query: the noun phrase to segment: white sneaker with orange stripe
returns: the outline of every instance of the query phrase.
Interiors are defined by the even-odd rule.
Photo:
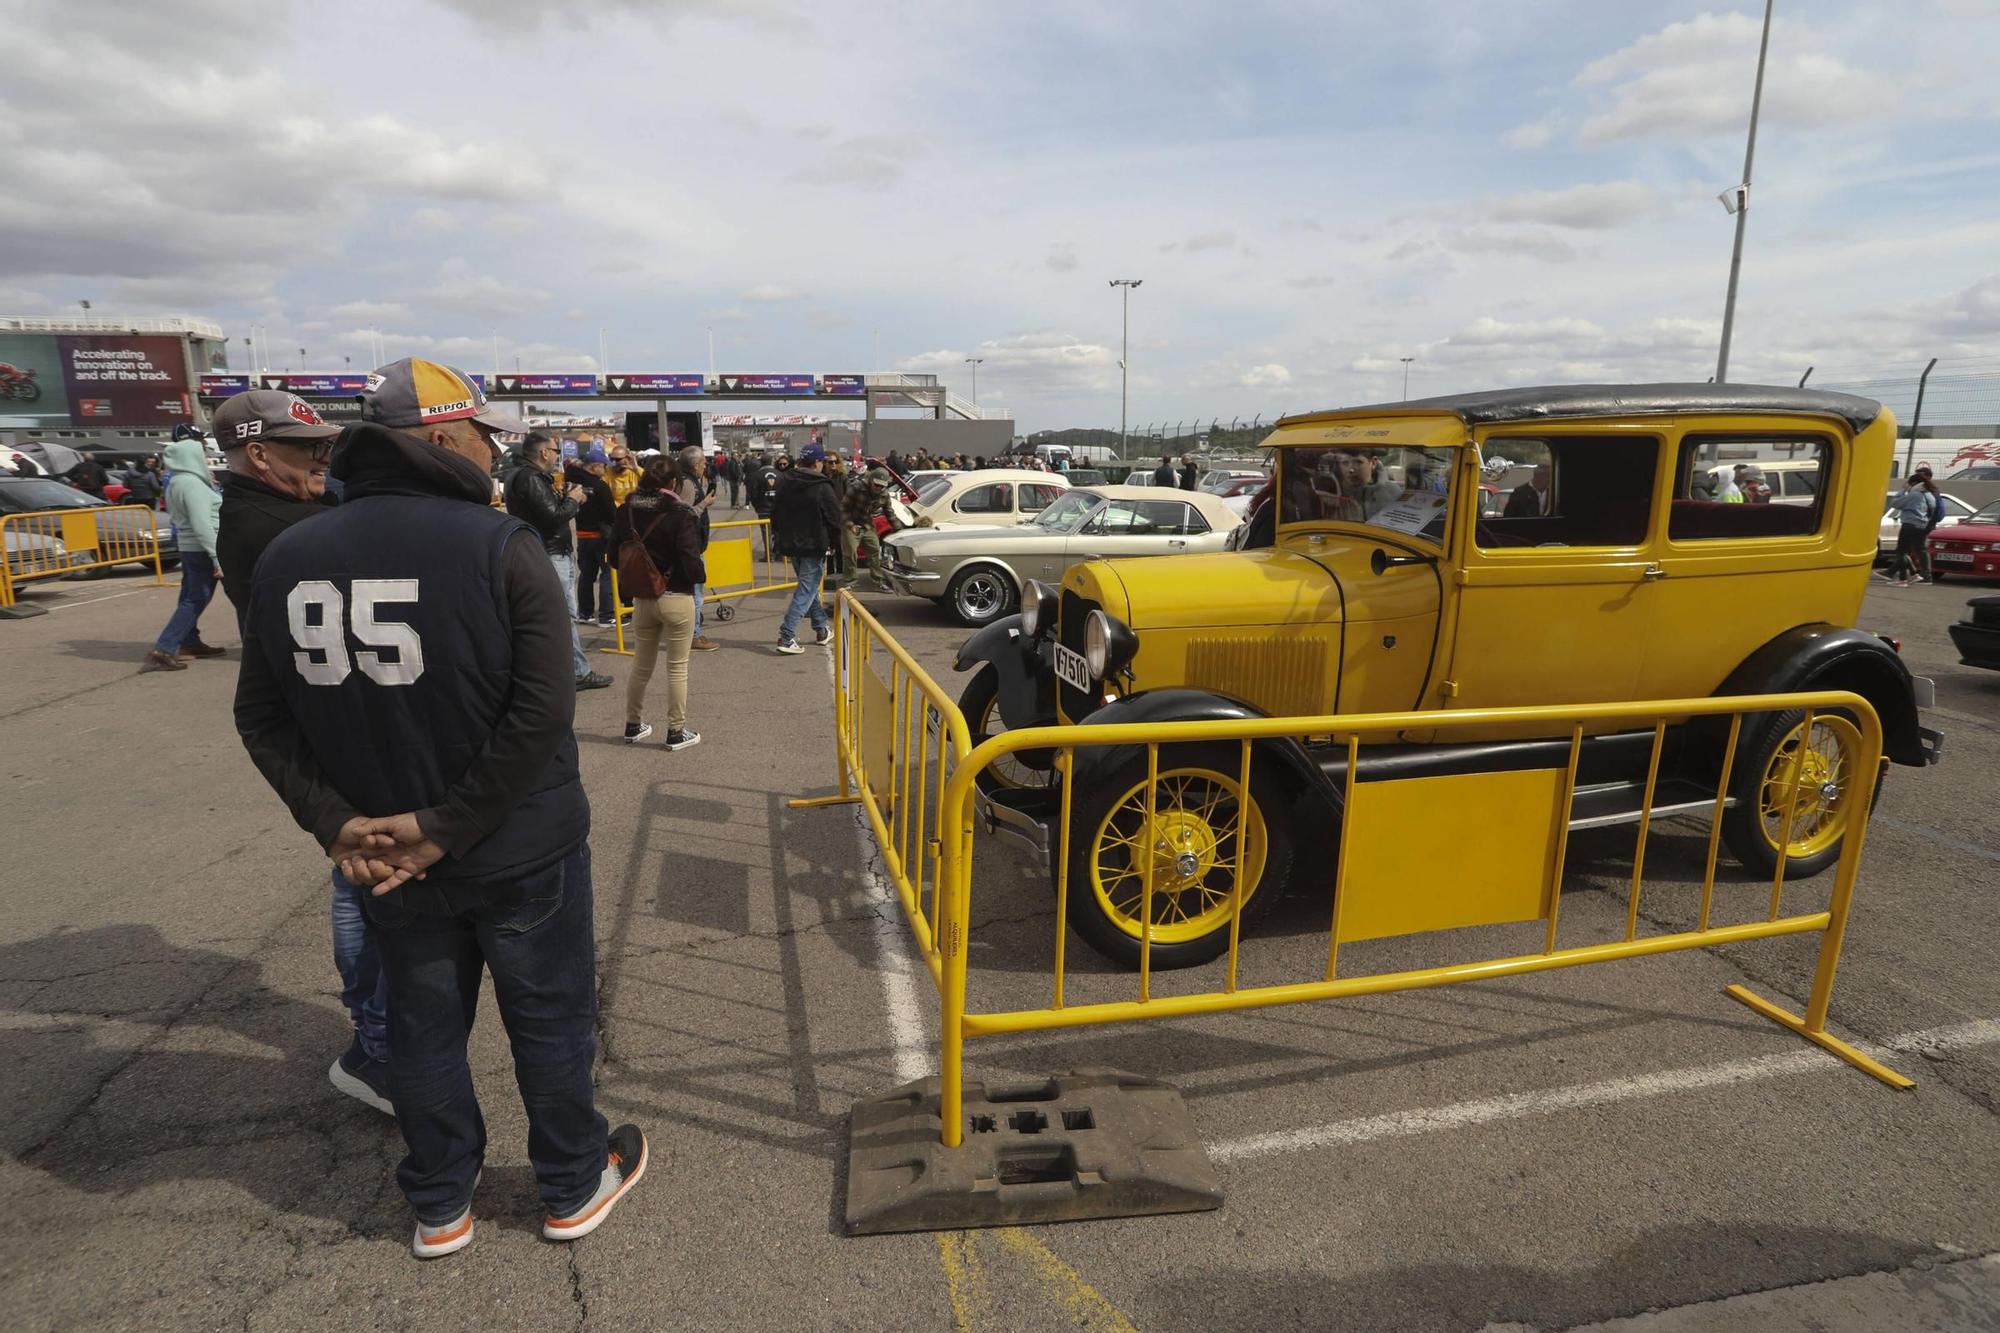
[[[474,1223],[471,1208],[470,1204],[457,1219],[434,1227],[421,1222],[417,1224],[412,1244],[413,1255],[420,1259],[431,1259],[451,1254],[468,1246],[473,1239]]]
[[[625,1124],[611,1131],[608,1137],[606,1165],[594,1194],[575,1210],[565,1215],[545,1214],[542,1231],[546,1239],[565,1242],[577,1240],[588,1234],[604,1221],[612,1209],[643,1175],[647,1162],[647,1144],[644,1134],[635,1125]]]

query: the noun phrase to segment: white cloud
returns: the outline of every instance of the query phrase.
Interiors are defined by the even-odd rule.
[[[1191,252],[1235,247],[1236,237],[1234,231],[1227,229],[1217,229],[1196,234],[1183,240],[1164,244],[1160,248],[1164,253],[1178,250]]]
[[[327,317],[335,323],[373,325],[388,323],[405,323],[411,319],[412,313],[408,304],[398,302],[353,301],[334,306],[327,313]]]
[[[1017,392],[1023,389],[1051,392],[1106,389],[1118,383],[1117,349],[1091,342],[1066,333],[1036,332],[983,342],[971,351],[952,349],[932,351],[897,360],[897,369],[912,373],[932,373],[943,377],[962,373],[966,356],[982,356],[981,377],[1014,383]]]
[[[1056,272],[1069,272],[1077,268],[1078,262],[1075,244],[1066,242],[1058,242],[1052,244],[1045,262],[1047,269]]]
[[[738,299],[754,303],[780,303],[796,301],[802,299],[802,293],[795,289],[780,285],[767,283],[758,285],[742,293]]]
[[[1252,367],[1241,374],[1237,381],[1242,387],[1256,389],[1281,387],[1290,384],[1293,378],[1289,369],[1282,364],[1268,363]]]
[[[440,265],[434,283],[419,294],[419,299],[430,307],[487,320],[509,319],[541,312],[554,305],[555,295],[548,290],[506,283],[488,274],[480,273],[465,259],[454,257]]]
[[[1585,66],[1574,81],[1581,88],[1606,90],[1610,105],[1584,120],[1577,138],[1586,147],[1623,139],[1745,132],[1762,19],[1743,13],[1705,14],[1671,24]],[[1811,37],[1801,24],[1774,22],[1762,112],[1768,123],[1821,127],[1880,119],[1893,85],[1811,48]]]
[[[919,145],[910,139],[887,135],[862,135],[841,140],[822,150],[818,160],[802,167],[792,174],[794,180],[810,184],[851,187],[865,192],[878,193],[888,190],[902,179],[904,159],[918,150]]]
[[[1543,224],[1574,229],[1605,229],[1657,216],[1665,207],[1662,192],[1641,182],[1626,180],[1609,182],[1579,184],[1559,190],[1518,193],[1491,199],[1468,210],[1494,221]]]
[[[1531,150],[1543,147],[1551,140],[1554,132],[1553,125],[1545,119],[1520,124],[1507,131],[1502,137],[1502,143],[1507,147],[1518,150]]]

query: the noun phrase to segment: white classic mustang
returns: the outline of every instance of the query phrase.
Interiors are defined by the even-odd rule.
[[[1106,486],[1072,489],[1041,512],[1033,521],[1014,527],[903,529],[884,539],[886,574],[898,591],[943,602],[963,624],[981,627],[1016,608],[1024,579],[1056,584],[1070,565],[1091,558],[1179,554],[1224,550],[1229,532],[1242,522],[1219,497],[1210,494],[1142,487]]]

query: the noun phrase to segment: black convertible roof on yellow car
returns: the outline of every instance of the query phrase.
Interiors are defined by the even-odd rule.
[[[1391,403],[1350,407],[1281,418],[1276,426],[1411,414],[1450,414],[1471,425],[1569,418],[1660,415],[1669,414],[1784,413],[1839,418],[1858,432],[1873,422],[1882,410],[1879,402],[1853,395],[1794,387],[1750,384],[1660,383],[1624,385],[1554,385],[1474,392]]]

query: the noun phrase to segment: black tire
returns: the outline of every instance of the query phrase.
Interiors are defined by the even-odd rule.
[[[733,604],[728,602],[722,602],[715,605],[713,613],[719,622],[727,623],[736,617],[737,611]]]
[[[960,696],[958,706],[967,723],[974,746],[1006,729],[998,711],[997,668],[989,663],[981,666],[970,678]],[[1053,787],[1059,781],[1054,769],[1040,770],[1025,767],[1012,755],[980,770],[974,778],[979,790],[990,794],[998,790]]]
[[[1069,860],[1067,923],[1091,948],[1113,962],[1137,970],[1141,953],[1136,910],[1117,919],[1106,913],[1104,899],[1139,893],[1139,873],[1116,850],[1118,837],[1144,824],[1143,805],[1132,805],[1128,797],[1143,803],[1148,761],[1142,748],[1095,777],[1089,790],[1074,793],[1070,836],[1060,853]],[[1163,790],[1183,772],[1208,773],[1207,785],[1220,791],[1224,833],[1212,843],[1213,866],[1195,872],[1185,888],[1163,887],[1156,868],[1153,901],[1155,928],[1149,965],[1156,969],[1176,969],[1208,962],[1227,950],[1229,937],[1227,897],[1234,885],[1234,789],[1240,769],[1240,753],[1235,745],[1188,745],[1163,748],[1157,765]],[[1253,837],[1245,856],[1253,856],[1261,840],[1262,867],[1248,887],[1241,913],[1241,931],[1246,934],[1278,904],[1292,871],[1291,793],[1275,765],[1253,754],[1250,789]],[[1094,861],[1101,859],[1116,878],[1115,886],[1101,895]],[[1179,794],[1199,798],[1200,787],[1189,787]],[[1160,791],[1156,791],[1156,819],[1161,815]],[[1100,851],[1100,831],[1111,835]],[[1196,856],[1197,868],[1209,856]]]
[[[1767,793],[1767,781],[1773,778],[1773,758],[1797,731],[1804,719],[1804,710],[1785,710],[1773,718],[1755,742],[1738,750],[1729,785],[1735,804],[1723,814],[1722,839],[1736,859],[1754,874],[1766,878],[1776,874],[1778,849],[1767,828],[1784,820],[1781,812],[1767,825],[1766,798],[1779,799],[1775,782]],[[1818,874],[1836,862],[1843,847],[1846,823],[1842,822],[1840,836],[1804,855],[1796,851],[1786,856],[1786,878],[1805,878]],[[1840,794],[1834,800],[1837,805],[1849,802],[1856,783],[1867,781],[1879,795],[1880,777],[1855,774],[1850,754],[1849,771],[1839,780]],[[1815,733],[1824,721],[1854,726],[1845,713],[1816,714]],[[1811,817],[1804,806],[1795,813],[1795,821]]]
[[[975,564],[960,570],[949,583],[943,600],[946,607],[960,623],[969,627],[980,628],[1010,613],[1018,603],[1018,591],[1009,575],[1000,567],[989,564]]]

